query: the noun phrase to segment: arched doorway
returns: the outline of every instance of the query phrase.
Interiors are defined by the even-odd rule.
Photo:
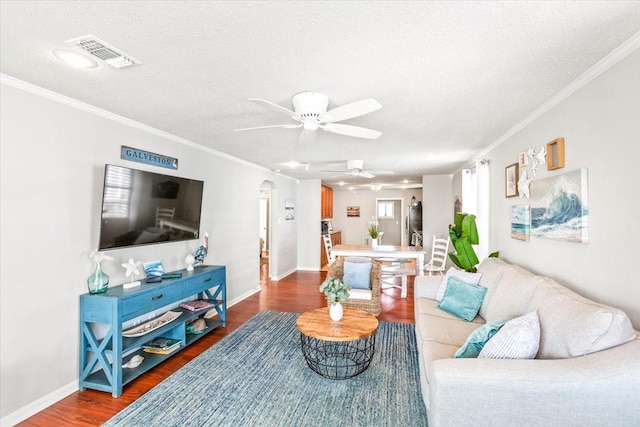
[[[259,228],[258,232],[260,241],[260,284],[267,282],[274,272],[274,261],[276,257],[274,237],[272,220],[272,200],[275,189],[275,184],[270,181],[265,181],[260,185],[259,208]]]

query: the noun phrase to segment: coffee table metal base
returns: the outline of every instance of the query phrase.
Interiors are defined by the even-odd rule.
[[[301,337],[302,351],[307,364],[311,369],[324,377],[331,379],[345,379],[353,377],[365,371],[369,366],[373,357],[375,349],[375,333],[366,338],[353,341],[327,341],[313,338],[301,333]]]

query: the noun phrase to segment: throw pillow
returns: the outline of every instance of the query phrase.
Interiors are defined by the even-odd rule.
[[[436,298],[438,302],[442,301],[448,283],[449,277],[455,277],[460,280],[466,283],[477,285],[481,278],[481,274],[468,272],[452,267],[451,266],[444,276],[439,287],[437,291]]]
[[[509,321],[485,344],[478,357],[480,358],[503,359],[534,359],[539,349],[540,337],[540,324],[537,311],[533,311],[524,315]]]
[[[501,318],[486,323],[472,332],[461,348],[456,351],[453,358],[477,358],[480,352],[488,340],[496,334],[500,329],[509,319]]]
[[[343,282],[349,285],[353,289],[370,289],[370,277],[372,264],[370,258],[356,257],[345,258],[343,269]]]
[[[474,285],[463,282],[452,276],[449,280],[444,296],[438,307],[447,312],[466,321],[472,321],[476,316],[485,296],[487,289],[478,285]]]

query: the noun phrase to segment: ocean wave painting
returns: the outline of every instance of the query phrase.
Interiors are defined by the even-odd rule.
[[[531,234],[537,237],[584,243],[588,242],[588,198],[587,169],[581,169],[540,180],[534,180],[531,184]]]
[[[511,212],[511,237],[518,240],[529,241],[530,237],[530,205],[513,205]]]

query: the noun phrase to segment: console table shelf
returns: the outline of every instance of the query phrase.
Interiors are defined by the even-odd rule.
[[[80,296],[80,340],[79,387],[82,391],[88,388],[111,392],[114,398],[121,395],[123,386],[178,352],[182,349],[218,327],[226,327],[226,268],[222,266],[204,266],[189,272],[185,270],[177,271],[182,277],[151,284],[143,283],[138,287],[125,290],[122,285],[110,288],[104,294],[84,294]],[[165,307],[197,295],[201,299],[205,299],[214,304],[212,308],[194,312],[178,307],[169,309],[180,314],[176,319],[143,335],[135,337],[123,337],[123,323],[133,319],[159,311],[166,312]],[[166,355],[143,352],[141,346],[159,336],[181,340],[180,348]],[[205,319],[207,327],[201,334],[186,334],[186,325],[204,315],[211,310],[216,310],[217,317]],[[122,368],[123,365],[136,355],[144,357],[143,361],[137,368]],[[95,336],[98,324],[109,328],[101,339]]]

